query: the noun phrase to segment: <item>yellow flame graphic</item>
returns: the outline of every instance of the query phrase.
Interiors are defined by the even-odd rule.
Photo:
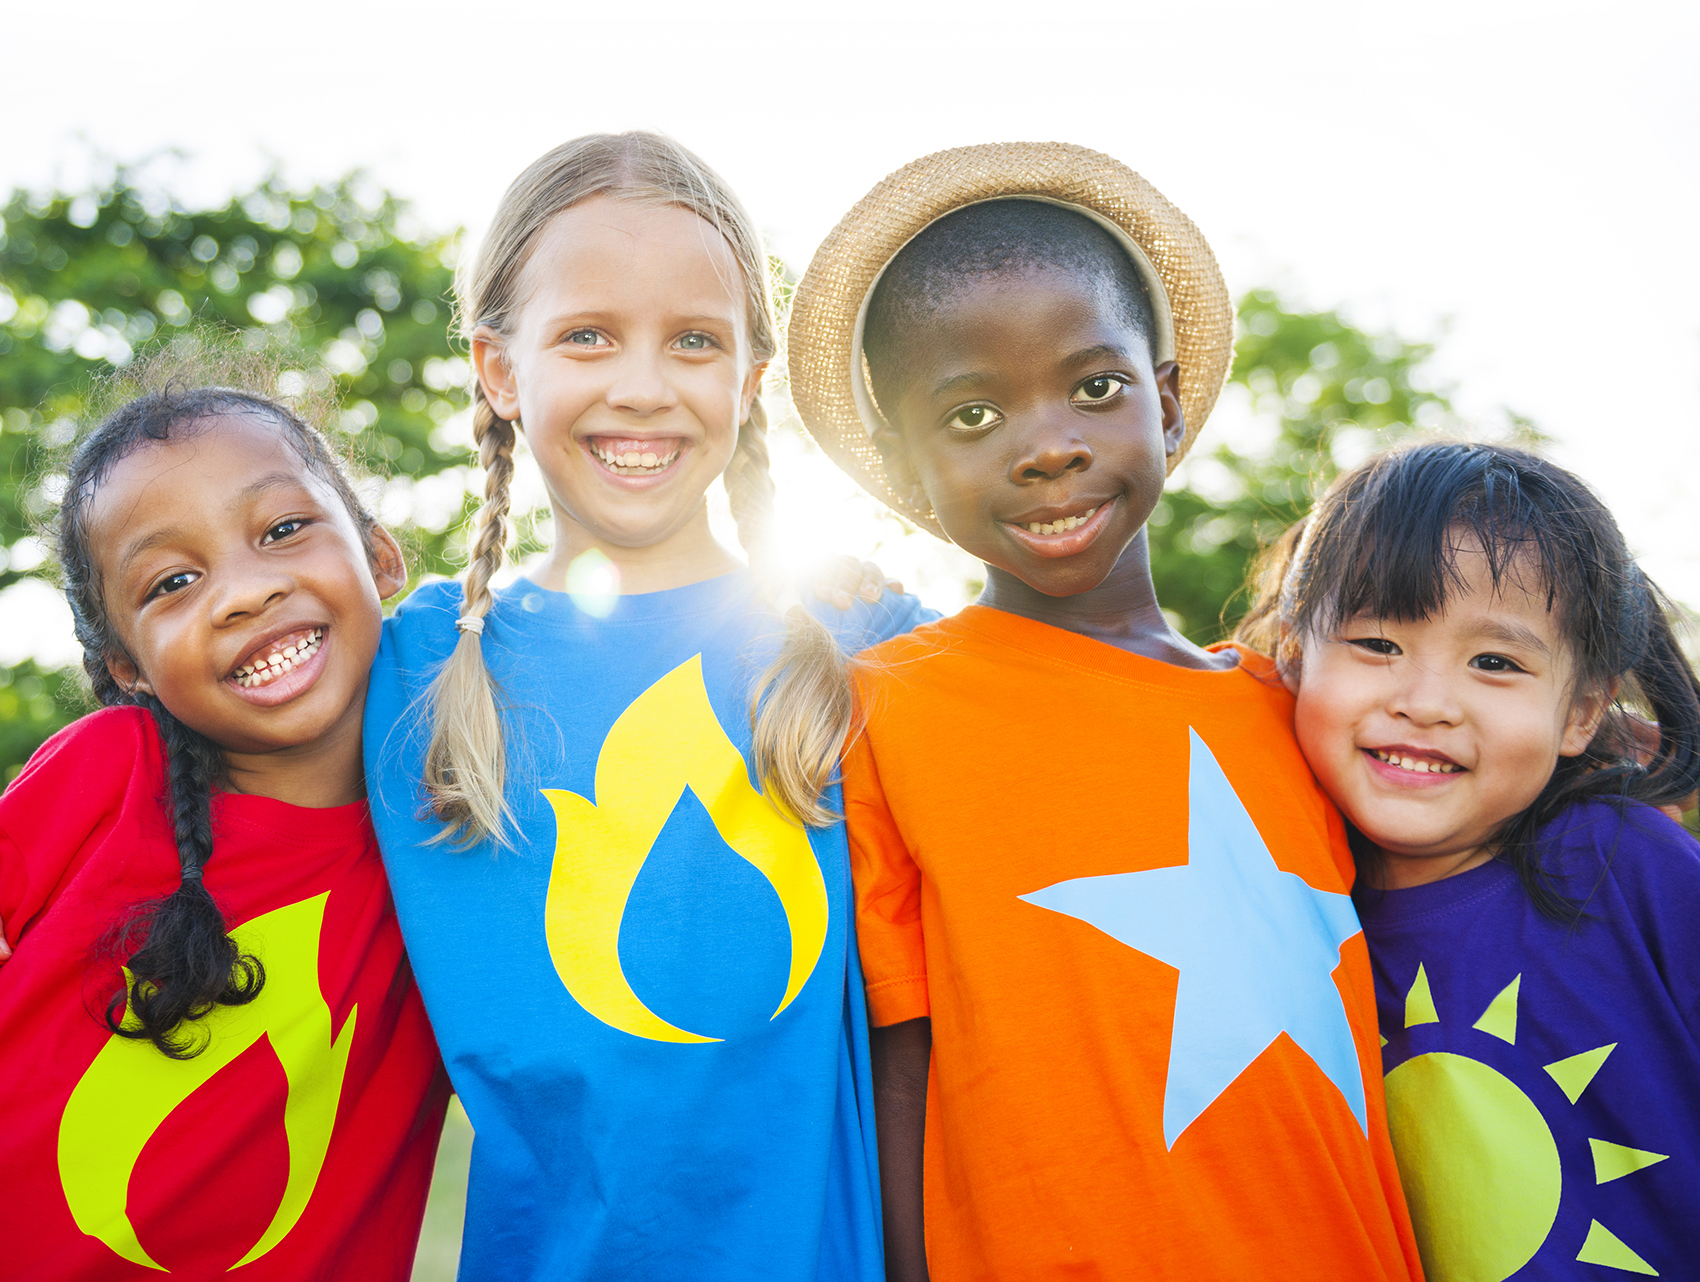
[[[636,1036],[682,1044],[721,1041],[680,1028],[653,1014],[631,988],[618,957],[618,938],[627,901],[646,858],[685,789],[696,794],[725,843],[767,879],[780,900],[792,936],[789,980],[775,1017],[793,1001],[817,965],[827,934],[828,900],[823,877],[804,828],[750,785],[745,760],[719,724],[707,696],[699,653],[653,684],[615,721],[600,751],[595,777],[596,803],[567,790],[544,789],[557,820],[557,847],[545,909],[545,937],[558,974],[575,1000],[598,1020]]]
[[[261,956],[267,980],[259,998],[244,1007],[220,1007],[203,1022],[211,1041],[200,1055],[188,1061],[171,1061],[147,1042],[111,1037],[71,1094],[61,1121],[58,1146],[59,1175],[77,1227],[136,1264],[166,1271],[143,1250],[127,1212],[127,1190],[132,1171],[147,1141],[178,1105],[263,1037],[268,1039],[289,1084],[283,1120],[290,1159],[286,1187],[270,1225],[233,1270],[268,1253],[291,1231],[304,1211],[322,1168],[333,1130],[358,1010],[352,1010],[333,1044],[331,1012],[319,989],[318,954],[327,893],[256,917],[231,933],[241,950]]]

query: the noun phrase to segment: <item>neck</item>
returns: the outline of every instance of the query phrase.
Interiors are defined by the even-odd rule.
[[[598,552],[618,569],[620,595],[663,591],[696,583],[742,569],[744,564],[715,539],[709,525],[707,506],[703,502],[684,525],[655,543],[639,546],[626,546],[599,535],[557,509],[554,516],[555,541],[543,564],[528,577],[540,587],[554,591],[566,591],[568,571],[573,561],[590,551]]]
[[[242,794],[263,796],[306,808],[326,808],[350,804],[365,797],[362,751],[362,725],[364,692],[352,702],[351,715],[344,715],[329,732],[310,743],[267,752],[247,753],[224,750],[223,755],[231,790]]]
[[[1378,846],[1381,859],[1378,881],[1383,889],[1393,890],[1428,884],[1470,871],[1490,861],[1495,853],[1493,847],[1486,845],[1443,855],[1408,856],[1391,852]]]
[[[1080,634],[1141,656],[1182,667],[1209,670],[1227,670],[1238,664],[1232,653],[1213,654],[1198,647],[1174,629],[1162,613],[1151,578],[1146,533],[1142,528],[1120,557],[1111,572],[1097,587],[1071,596],[1053,597],[1038,591],[1009,572],[988,564],[987,582],[978,603]]]

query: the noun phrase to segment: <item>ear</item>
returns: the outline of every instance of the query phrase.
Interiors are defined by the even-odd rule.
[[[152,695],[154,691],[149,683],[129,656],[121,652],[108,652],[105,656],[105,663],[109,672],[126,693],[142,693]]]
[[[472,359],[477,378],[490,405],[501,418],[511,421],[520,417],[519,390],[506,356],[503,338],[489,327],[481,325],[476,329],[471,342]]]
[[[769,362],[763,361],[752,366],[745,378],[742,390],[738,421],[740,425],[748,420],[755,397],[757,396]]]
[[[1181,369],[1177,361],[1171,360],[1153,368],[1162,412],[1163,435],[1166,456],[1172,457],[1180,448],[1186,434],[1184,414],[1179,397]]]
[[[400,546],[393,536],[382,525],[374,524],[368,533],[372,545],[371,564],[375,583],[380,600],[388,600],[406,585],[407,575],[404,555]]]
[[[900,430],[884,422],[873,435],[872,439],[883,460],[888,478],[898,490],[918,491],[922,488],[908,444]]]
[[[1572,704],[1559,749],[1559,756],[1574,757],[1580,755],[1592,741],[1606,713],[1616,699],[1618,683],[1614,680],[1607,685],[1575,699]]]

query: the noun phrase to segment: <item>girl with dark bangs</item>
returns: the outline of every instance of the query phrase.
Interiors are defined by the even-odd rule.
[[[1391,1130],[1429,1279],[1571,1277],[1578,1262],[1673,1277],[1700,1254],[1700,858],[1700,845],[1669,816],[1700,784],[1700,684],[1674,637],[1665,600],[1635,564],[1610,513],[1577,477],[1528,453],[1500,446],[1437,442],[1381,455],[1343,476],[1267,557],[1240,640],[1272,652],[1296,700],[1295,731],[1316,776],[1350,821],[1360,872],[1355,896],[1374,964]]]

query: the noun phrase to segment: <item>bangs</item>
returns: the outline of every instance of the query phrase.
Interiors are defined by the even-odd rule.
[[[1441,443],[1395,452],[1348,476],[1322,500],[1299,552],[1285,614],[1294,631],[1326,631],[1353,617],[1366,616],[1415,621],[1440,615],[1484,563],[1495,593],[1514,586],[1558,611],[1568,636],[1583,624],[1575,605],[1611,558],[1604,556],[1589,503],[1553,482],[1533,457],[1499,447]]]

